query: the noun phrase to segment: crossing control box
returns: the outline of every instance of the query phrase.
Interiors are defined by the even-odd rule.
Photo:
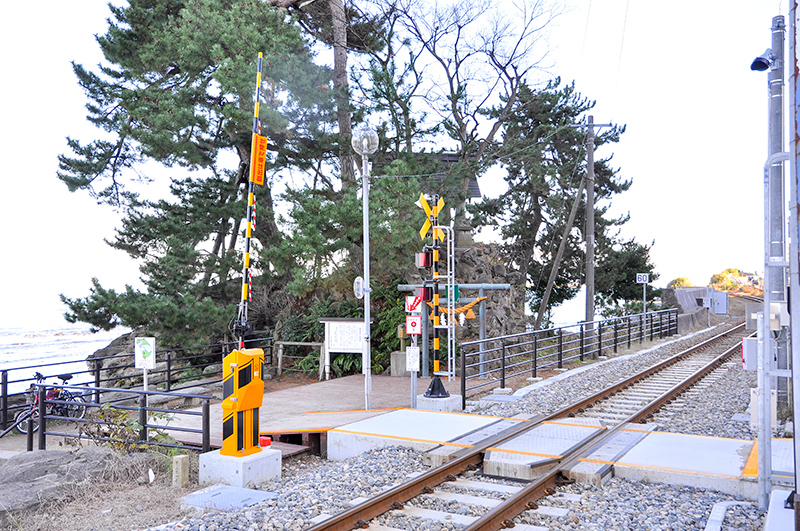
[[[262,370],[264,358],[263,349],[242,349],[233,351],[223,359],[223,442],[220,455],[244,457],[261,451],[259,440],[259,412],[263,402],[264,387]]]

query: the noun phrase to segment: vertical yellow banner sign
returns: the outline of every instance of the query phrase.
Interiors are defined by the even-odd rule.
[[[250,181],[254,183],[254,184],[263,185],[264,181],[267,144],[267,137],[253,133],[251,160],[251,170]]]

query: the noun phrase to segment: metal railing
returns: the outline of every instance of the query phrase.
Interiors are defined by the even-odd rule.
[[[92,389],[104,393],[121,393],[126,396],[116,399],[114,405],[106,406],[125,412],[137,412],[138,439],[118,439],[108,436],[90,436],[78,429],[80,425],[90,423],[111,426],[113,422],[95,418],[90,411],[104,406],[99,401],[81,403],[90,410],[84,418],[63,417],[47,412],[52,410],[54,405],[68,406],[75,403],[58,400],[47,399],[47,389],[68,389],[72,391],[84,391],[85,387],[77,386],[35,384],[39,399],[39,423],[37,449],[46,450],[46,436],[62,436],[67,438],[84,439],[121,444],[146,444],[152,446],[198,450],[204,453],[210,451],[210,401],[214,397],[206,395],[110,388]],[[202,405],[201,411],[179,410],[148,406],[148,397],[165,396],[174,399],[199,399]],[[185,444],[150,440],[150,430],[154,430],[189,433],[199,435],[202,441],[200,445]],[[151,413],[173,416],[201,417],[201,428],[190,428],[178,426],[168,426],[170,419],[162,419],[163,424],[158,423],[158,418]],[[28,452],[33,449],[33,430],[29,427],[27,434]],[[75,432],[64,431],[72,422],[75,426]],[[47,421],[59,421],[48,430]],[[137,405],[123,405],[122,402],[133,402]]]
[[[664,310],[566,326],[460,343],[460,367],[462,408],[466,406],[467,392],[486,387],[506,387],[506,379],[527,374],[536,379],[539,370],[563,368],[565,363],[595,359],[612,349],[615,354],[620,346],[631,347],[632,343],[643,343],[675,334],[678,330],[677,309]]]
[[[223,342],[215,344],[169,349],[160,349],[155,352],[158,362],[156,369],[148,370],[148,385],[154,387],[161,386],[166,393],[193,386],[195,381],[202,378],[205,384],[221,383],[222,377],[221,365],[223,356],[238,347],[238,342]],[[109,356],[86,358],[87,369],[82,371],[68,370],[79,381],[84,380],[81,388],[84,394],[93,394],[93,402],[100,403],[100,394],[104,388],[113,388],[118,391],[131,388],[129,381],[137,379],[136,374],[115,375],[114,373],[135,369],[132,351]],[[8,427],[18,411],[25,407],[24,395],[27,391],[10,393],[9,388],[12,384],[29,383],[34,384],[36,379],[30,376],[34,371],[44,372],[42,368],[48,368],[46,378],[53,378],[62,371],[58,367],[75,366],[76,360],[0,369],[0,432]],[[263,337],[245,340],[245,347],[250,348],[263,348],[265,355],[264,366],[273,366],[273,337]],[[208,372],[204,372],[207,368],[219,364],[221,368]],[[111,363],[120,359],[125,359],[127,363],[118,365]]]

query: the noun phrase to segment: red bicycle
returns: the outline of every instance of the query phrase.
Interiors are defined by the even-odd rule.
[[[85,417],[87,407],[85,398],[80,394],[71,392],[67,389],[55,388],[50,388],[45,390],[47,402],[46,414],[50,415],[81,419]],[[18,432],[24,434],[28,432],[29,418],[32,424],[32,431],[36,432],[39,428],[40,423],[39,406],[39,398],[38,387],[32,383],[28,390],[29,398],[29,406],[16,414],[14,425]],[[69,380],[73,378],[73,374],[63,374],[55,376],[62,381],[62,385],[66,385]],[[40,385],[46,379],[41,373],[37,372],[33,375]],[[61,403],[50,404],[50,400]]]

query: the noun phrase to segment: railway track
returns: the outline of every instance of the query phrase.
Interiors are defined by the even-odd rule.
[[[655,413],[730,360],[739,351],[741,338],[746,335],[742,324],[667,359],[598,393],[581,399],[557,411],[522,422],[468,448],[462,449],[451,455],[449,461],[344,512],[328,518],[312,527],[308,531],[343,531],[360,528],[382,531],[393,531],[399,528],[383,526],[373,519],[390,512],[395,517],[435,519],[463,526],[468,531],[503,529],[513,527],[518,530],[529,531],[543,528],[513,522],[515,518],[527,511],[547,509],[539,507],[538,502],[545,497],[555,495],[559,485],[572,482],[567,474],[588,452],[613,438],[626,424],[647,422]],[[606,426],[565,454],[539,478],[526,484],[498,484],[493,481],[477,481],[472,478],[482,467],[485,452],[548,421],[566,417],[586,417],[601,420]],[[469,509],[453,509],[454,505],[463,504]],[[422,505],[437,506],[438,510],[425,509]],[[456,493],[462,489],[469,489],[469,494]],[[483,514],[470,516],[470,511]],[[413,500],[422,496],[426,501]]]

